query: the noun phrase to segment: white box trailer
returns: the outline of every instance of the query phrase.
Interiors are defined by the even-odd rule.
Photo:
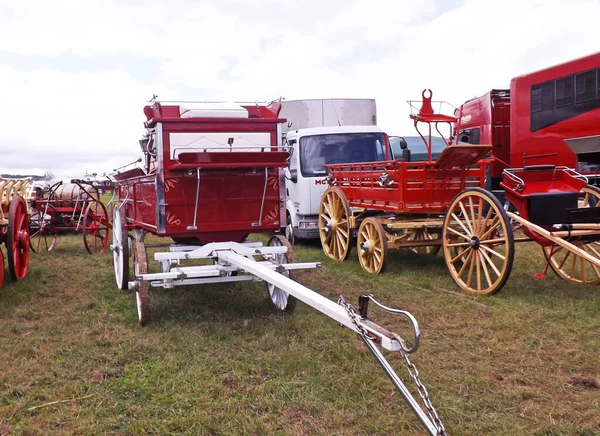
[[[376,103],[374,99],[318,99],[296,100],[284,100],[281,102],[282,106],[280,117],[289,120],[282,130],[284,134],[291,130],[293,130],[316,127],[339,126],[358,126],[377,125],[376,107]]]
[[[362,162],[384,160],[389,143],[383,131],[377,127],[376,104],[374,99],[317,99],[311,100],[282,101],[280,117],[288,120],[282,131],[286,144],[293,149],[289,164],[285,170],[286,178],[286,223],[285,234],[292,243],[298,239],[319,239],[318,212],[322,194],[328,186],[324,164]]]

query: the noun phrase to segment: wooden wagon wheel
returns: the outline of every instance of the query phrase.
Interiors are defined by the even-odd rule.
[[[6,238],[6,243],[9,272],[13,280],[19,280],[24,278],[28,270],[29,258],[29,217],[27,209],[27,204],[22,197],[17,196],[12,199],[9,207],[8,224],[8,228]]]
[[[480,188],[472,188],[462,192],[454,198],[445,216],[443,227],[443,250],[447,266],[452,277],[462,290],[476,294],[493,294],[499,291],[505,284],[510,274],[514,257],[514,238],[506,212],[495,196]]]
[[[361,224],[358,231],[357,247],[358,251],[358,256],[361,266],[366,272],[371,273],[378,274],[384,270],[386,264],[388,248],[387,245],[387,235],[380,221],[374,218],[366,218]]]
[[[91,254],[100,254],[104,252],[108,245],[109,233],[109,225],[108,213],[103,203],[99,201],[91,201],[87,207],[84,214],[83,225],[83,231],[82,231],[85,248]]]
[[[135,242],[134,249],[134,255],[133,259],[134,267],[134,272],[138,285],[136,291],[136,303],[138,315],[138,322],[140,326],[145,326],[149,318],[149,282],[145,280],[139,280],[138,275],[148,274],[148,264],[145,246],[143,242]]]
[[[129,240],[127,232],[124,226],[125,222],[124,209],[114,208],[113,219],[112,240],[113,240],[112,244],[114,267],[116,282],[120,290],[128,290],[129,274]]]
[[[343,261],[348,257],[352,235],[349,223],[350,212],[348,203],[344,194],[338,187],[330,187],[324,193],[321,200],[319,211],[319,233],[323,249],[326,255],[332,259],[339,261]]]
[[[30,219],[30,248],[34,253],[38,253],[43,250],[51,251],[55,246],[57,239],[57,232],[55,224],[55,207],[49,204],[47,210],[44,204],[44,209],[46,213],[33,207]]]
[[[549,265],[551,268],[560,278],[570,282],[596,285],[600,283],[600,268],[574,253],[560,246],[554,244],[542,248]],[[582,208],[587,207],[598,207],[600,204],[600,189],[589,185],[582,188],[579,196],[578,207]],[[570,242],[577,247],[592,256],[600,259],[600,241],[575,240]]]
[[[288,313],[292,312],[295,309],[297,300],[294,296],[289,294],[281,289],[267,282],[266,286],[268,295],[270,300],[278,309]],[[287,247],[287,253],[278,253],[274,255],[275,259],[274,259],[278,264],[295,263],[295,258],[292,246],[288,240],[283,235],[275,235],[270,238],[267,245],[270,246],[283,246]],[[291,271],[287,270],[281,274],[289,278],[292,278]]]
[[[432,241],[437,240],[441,237],[441,230],[435,233],[431,233],[428,228],[417,228],[408,230],[407,235],[405,241],[426,241],[428,240]],[[426,246],[410,247],[410,250],[418,254],[435,256],[439,252],[442,247],[441,245],[433,245],[431,246]]]

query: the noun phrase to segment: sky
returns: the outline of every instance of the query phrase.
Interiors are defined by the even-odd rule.
[[[288,100],[312,98],[376,98],[378,123],[389,135],[414,135],[406,100],[419,99],[423,88],[432,88],[434,100],[446,100],[456,106],[493,88],[507,88],[512,77],[600,51],[600,0],[260,0],[27,0],[0,0],[0,173],[52,173],[61,178],[108,172],[141,157],[138,141],[144,132],[142,108],[154,93],[162,100],[269,101],[282,97]]]

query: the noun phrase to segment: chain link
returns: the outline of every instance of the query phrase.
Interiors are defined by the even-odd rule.
[[[437,429],[438,436],[447,436],[446,431],[429,397],[428,391],[420,379],[418,369],[410,360],[407,353],[400,349],[399,353],[406,362],[408,373],[417,386],[420,397],[427,410],[429,417]],[[350,303],[346,303],[345,299],[340,295],[337,303],[346,309],[351,320],[358,330],[360,335],[370,339],[367,331],[360,322],[361,317],[357,314],[355,309]],[[397,340],[402,341],[402,339],[397,335],[395,335]]]

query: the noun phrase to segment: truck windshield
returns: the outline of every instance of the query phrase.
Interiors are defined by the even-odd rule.
[[[423,140],[420,136],[405,136],[404,138],[407,143],[407,147],[411,152],[411,161],[428,161],[428,155],[427,148]],[[432,136],[432,159],[435,160],[446,147],[446,143],[443,138],[434,136]],[[393,155],[396,158],[402,158],[402,151],[400,145],[400,137],[390,137],[389,140]]]
[[[301,172],[304,177],[326,176],[327,172],[324,164],[352,163],[382,161],[386,158],[385,142],[384,133],[344,133],[340,134],[328,134],[300,137],[300,154]]]

